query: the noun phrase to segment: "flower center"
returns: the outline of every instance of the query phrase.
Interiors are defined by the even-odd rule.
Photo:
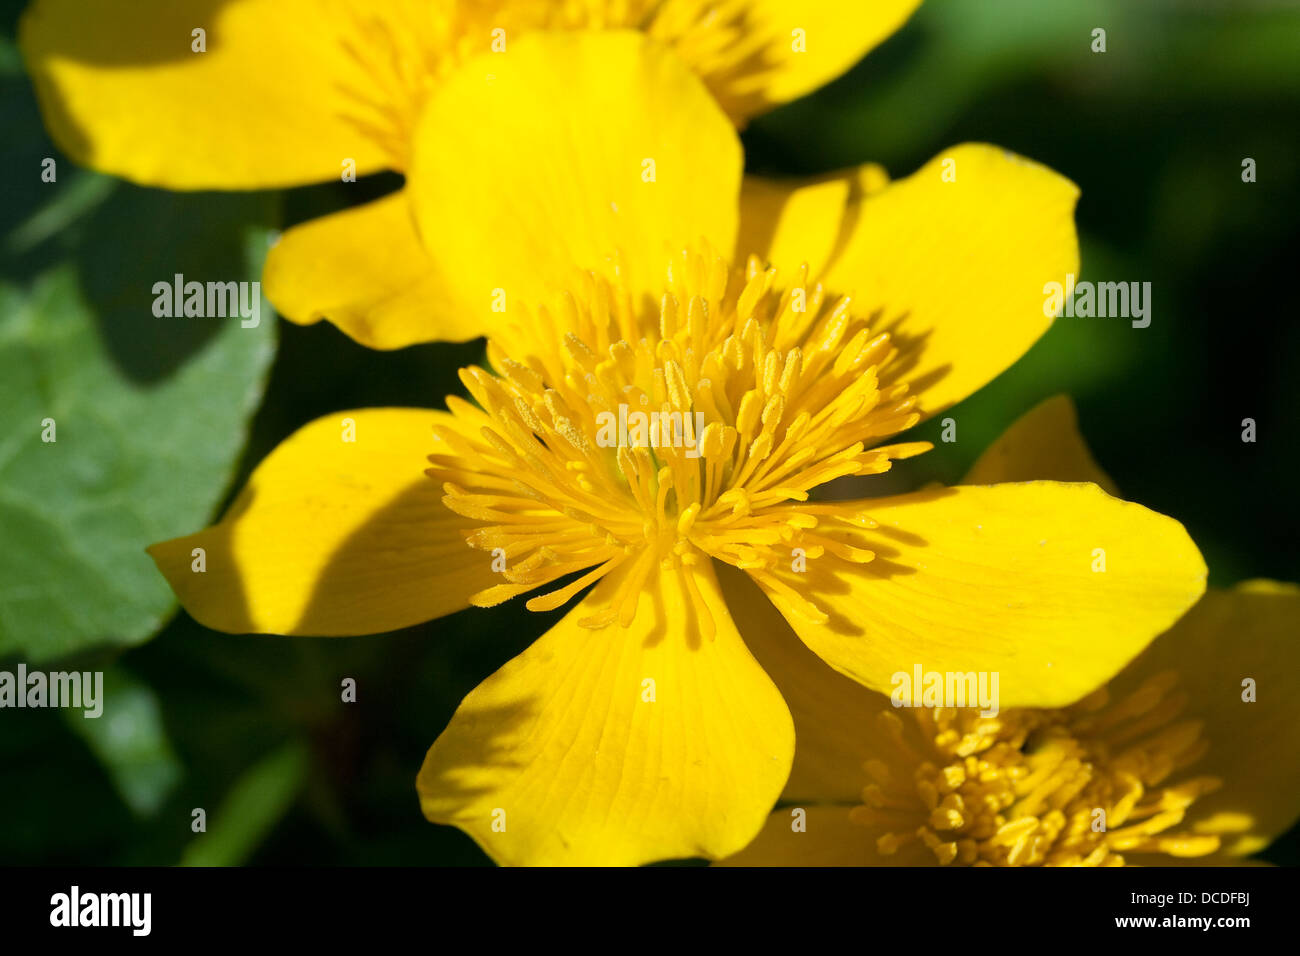
[[[493,9],[491,5],[459,2],[435,3],[428,0],[396,0],[379,10],[344,3],[331,14],[346,18],[355,39],[344,40],[344,50],[366,82],[351,81],[340,93],[340,102],[357,128],[385,150],[391,168],[404,171],[409,165],[412,139],[422,108],[438,82],[463,61],[490,47]]]
[[[1006,711],[997,717],[983,719],[973,709],[916,709],[912,727],[891,710],[880,715],[882,728],[901,759],[895,763],[914,768],[909,781],[885,761],[869,761],[865,769],[873,781],[863,789],[863,804],[849,812],[854,822],[887,830],[876,842],[880,853],[890,855],[906,844],[919,839],[943,865],[1124,865],[1124,853],[1161,853],[1177,857],[1201,856],[1218,850],[1219,837],[1172,831],[1198,797],[1219,787],[1218,778],[1198,777],[1170,786],[1164,781],[1201,758],[1209,748],[1199,721],[1180,718],[1188,696],[1176,690],[1177,674],[1168,671],[1150,679],[1128,697],[1112,703],[1105,688],[1067,709]]]
[[[521,31],[536,29],[598,30],[626,28],[639,30],[670,47],[704,80],[728,115],[738,120],[766,105],[764,94],[766,75],[777,61],[777,44],[789,44],[792,39],[757,15],[752,0],[555,0],[477,0],[476,9],[495,26]]]
[[[888,333],[874,333],[845,297],[830,303],[819,285],[807,285],[805,268],[791,288],[775,289],[776,272],[751,257],[743,274],[711,255],[683,252],[670,262],[659,308],[636,309],[615,268],[613,282],[589,273],[550,307],[526,311],[508,335],[492,340],[488,356],[497,375],[476,367],[462,370],[461,379],[479,406],[448,398],[457,425],[437,432],[448,453],[431,455],[430,476],[443,482],[449,509],[485,524],[467,537],[470,545],[506,558],[505,583],[471,598],[485,607],[583,570],[587,572],[562,588],[527,602],[532,610],[551,610],[626,561],[622,599],[591,626],[631,621],[640,587],[657,562],[664,568],[689,567],[708,556],[732,564],[804,605],[810,617],[821,613],[769,572],[800,548],[807,559],[828,555],[847,562],[870,562],[873,554],[846,541],[845,530],[875,527],[869,516],[811,503],[811,490],[840,477],[883,473],[894,460],[927,450],[927,442],[871,448],[877,440],[908,428],[920,418],[906,384],[891,381],[896,350]],[[640,415],[659,427],[628,428]]]
[[[393,169],[404,170],[409,164],[412,137],[423,105],[440,80],[472,56],[488,51],[505,52],[514,40],[535,30],[597,30],[627,28],[640,30],[669,46],[702,77],[729,116],[739,120],[765,106],[764,74],[770,71],[777,42],[788,42],[766,25],[754,21],[748,2],[719,3],[715,0],[456,0],[442,3],[429,0],[395,0],[379,12],[343,4],[333,15],[347,17],[355,39],[345,43],[345,50],[367,82],[352,82],[339,93],[358,129],[383,148]]]

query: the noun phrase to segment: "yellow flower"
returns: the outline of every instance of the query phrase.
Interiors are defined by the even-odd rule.
[[[428,755],[418,783],[426,816],[463,827],[500,862],[626,863],[734,853],[756,834],[786,780],[795,741],[783,699],[747,649],[734,615],[770,598],[806,645],[838,670],[876,689],[919,653],[939,670],[1000,669],[1007,704],[1064,706],[1106,681],[1203,593],[1204,564],[1180,524],[1084,484],[1031,483],[948,489],[853,501],[810,501],[813,490],[838,477],[878,474],[924,446],[883,441],[962,398],[1007,367],[1048,325],[1040,292],[1046,280],[1077,269],[1073,185],[1043,167],[986,146],[961,146],[897,185],[862,172],[800,189],[768,184],[757,256],[779,260],[807,243],[819,283],[802,266],[779,274],[753,257],[734,269],[722,255],[738,243],[739,149],[732,127],[677,59],[635,35],[591,34],[525,39],[492,79],[469,71],[449,80],[428,114],[459,144],[422,183],[442,221],[429,235],[466,301],[497,287],[509,290],[509,327],[489,343],[492,372],[467,368],[461,379],[479,404],[448,398],[449,412],[395,409],[352,411],[309,424],[272,453],[216,527],[150,549],[184,605],[199,621],[222,630],[328,635],[380,632],[545,587],[527,606],[556,609],[593,584],[562,621],[468,696]],[[681,415],[684,437],[625,439],[608,423],[637,410]],[[659,156],[660,179],[644,184],[637,173],[642,156]],[[205,549],[206,572],[192,572],[194,549]]]
[[[694,70],[736,123],[811,91],[847,69],[904,22],[921,0],[484,0],[209,0],[187,3],[170,0],[35,0],[21,22],[21,43],[49,131],[61,149],[80,163],[145,184],[180,189],[248,189],[295,186],[392,169],[409,177],[431,154],[456,152],[455,140],[427,121],[427,103],[457,66],[482,53],[481,71],[492,72],[512,57],[519,39],[540,31],[638,29]],[[441,266],[422,249],[406,188],[388,197],[290,229],[268,258],[264,279],[267,295],[284,316],[305,325],[327,318],[364,345],[387,350],[423,341],[472,339],[488,330],[444,295]]]
[[[846,680],[788,639],[784,621],[757,605],[742,625],[761,664],[774,678],[794,716],[798,747],[783,802],[753,845],[725,862],[729,865],[1123,865],[1228,864],[1261,849],[1300,818],[1300,668],[1296,668],[1295,622],[1300,611],[1300,587],[1254,580],[1227,591],[1211,589],[1193,609],[1102,689],[1073,706],[1055,709],[1017,709],[982,718],[977,709],[894,709],[889,698]],[[1058,396],[1027,414],[981,457],[967,479],[974,482],[1013,481],[1044,475],[1113,487],[1079,436],[1071,402]]]

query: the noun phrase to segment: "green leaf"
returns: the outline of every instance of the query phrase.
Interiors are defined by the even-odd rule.
[[[38,662],[97,644],[136,644],[154,634],[174,606],[172,594],[143,549],[151,543],[190,532],[206,523],[228,487],[273,354],[276,320],[264,300],[258,327],[244,328],[239,318],[158,318],[153,313],[153,285],[181,273],[197,281],[253,281],[266,249],[266,231],[247,225],[269,219],[268,200],[255,196],[175,195],[117,184],[108,197],[66,230],[75,234],[71,258],[47,269],[26,286],[0,280],[0,407],[5,409],[5,430],[0,436],[0,523],[5,529],[5,547],[0,553],[0,655],[19,654]],[[39,217],[18,227],[19,237],[40,236]],[[95,194],[67,178],[81,201]]]
[[[181,866],[233,866],[242,864],[289,808],[305,780],[309,762],[307,749],[299,743],[292,743],[266,757],[240,777],[217,812],[208,821],[208,830],[193,841],[183,854]]]
[[[120,666],[104,670],[100,715],[88,716],[84,709],[64,709],[62,713],[69,728],[84,740],[108,773],[124,802],[139,816],[152,816],[163,803],[179,781],[182,771],[163,724],[158,698],[152,689]]]
[[[79,169],[48,141],[28,78],[0,69],[0,163],[7,172],[0,182],[0,524],[0,658],[19,654],[36,663],[99,645],[135,645],[152,636],[175,607],[172,593],[143,549],[154,542],[192,532],[208,522],[230,485],[276,347],[275,317],[261,295],[258,326],[243,328],[240,318],[156,317],[154,283],[171,282],[176,274],[201,283],[257,281],[279,205],[272,195],[175,193],[146,189]],[[0,67],[16,54],[8,39],[0,43]]]

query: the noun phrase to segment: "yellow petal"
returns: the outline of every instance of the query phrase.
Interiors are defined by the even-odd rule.
[[[606,269],[617,252],[632,291],[658,295],[669,250],[705,238],[718,252],[729,252],[735,237],[742,156],[736,133],[700,81],[668,50],[638,32],[612,31],[600,33],[532,34],[511,42],[509,54],[478,57],[456,72],[429,102],[420,126],[410,184],[420,232],[440,271],[463,297],[469,319],[489,325],[520,303],[532,305],[559,283],[567,283],[574,269]]]
[[[206,626],[233,633],[268,633],[329,636],[384,632],[435,618],[468,606],[467,596],[496,582],[489,555],[469,549],[461,532],[474,525],[441,505],[442,488],[423,473],[427,455],[439,449],[432,428],[452,421],[447,413],[416,409],[368,409],[342,412],[316,420],[290,436],[260,464],[221,522],[201,532],[151,546],[149,552],[188,612]],[[197,572],[195,549],[203,549],[204,572]],[[350,422],[355,441],[345,440]]]
[[[21,19],[20,42],[48,129],[58,146],[77,162],[142,183],[180,189],[280,187],[341,178],[346,158],[354,161],[360,174],[388,167],[391,159],[374,127],[385,119],[363,99],[375,82],[363,64],[367,39],[354,16],[324,10],[314,0],[236,0],[197,4],[160,0],[36,0]],[[193,30],[205,30],[206,52],[195,52]]]
[[[861,768],[867,760],[880,760],[895,767],[901,779],[911,779],[916,767],[898,759],[899,752],[882,736],[878,719],[881,712],[892,710],[890,699],[833,670],[800,640],[778,610],[762,595],[744,573],[725,565],[718,567],[719,580],[736,625],[752,654],[777,686],[793,718],[796,738],[795,756],[788,781],[781,797],[785,801],[852,805],[859,802],[862,788],[870,781]]]
[[[847,542],[876,553],[871,563],[850,566],[828,557],[808,562],[807,573],[779,572],[780,581],[821,608],[829,618],[823,624],[807,618],[774,588],[767,591],[802,639],[832,667],[873,689],[889,694],[894,673],[912,674],[915,666],[937,672],[998,672],[1000,706],[1060,706],[1074,701],[1106,681],[1193,604],[1205,589],[1205,565],[1180,523],[1134,504],[1111,498],[1091,484],[1032,483],[962,487],[840,504],[846,513],[867,514],[879,524],[876,529],[841,532]]]
[[[879,330],[892,330],[902,355],[893,369],[886,369],[883,380],[911,382],[925,416],[936,414],[980,388],[1017,360],[1050,327],[1047,282],[1064,283],[1066,273],[1078,273],[1078,249],[1073,217],[1078,191],[1074,184],[1045,167],[990,145],[966,144],[945,151],[913,175],[866,196],[851,214],[854,224],[842,251],[821,278],[830,290],[853,295],[856,312],[867,315],[880,311]]]
[[[678,571],[653,571],[631,628],[585,629],[579,622],[607,605],[625,575],[617,569],[545,636],[470,693],[427,755],[418,782],[422,806],[430,821],[453,824],[468,832],[491,857],[502,864],[630,865],[671,858],[727,856],[743,847],[759,831],[788,774],[794,743],[790,717],[776,689],[746,649],[729,616],[712,572],[705,568],[694,579],[717,635],[702,636],[700,617]]]
[[[775,267],[783,280],[792,280],[805,263],[809,268],[809,276],[814,279],[821,277],[842,252],[852,232],[863,198],[888,186],[888,174],[878,164],[865,164],[848,170],[808,179],[780,179],[749,175],[744,178],[741,191],[739,232],[732,261],[744,262],[751,253]]]
[[[739,853],[721,861],[716,865],[728,867],[845,867],[868,866],[934,866],[934,855],[918,840],[914,840],[887,856],[879,852],[875,841],[883,834],[880,828],[857,825],[849,819],[850,806],[802,806],[796,805],[773,811],[758,838]],[[800,810],[805,811],[801,820],[795,813]]]
[[[327,318],[360,344],[377,349],[393,349],[436,340],[464,341],[484,334],[450,300],[416,232],[406,190],[383,199],[305,223],[287,231],[269,253],[263,273],[264,290],[279,312],[289,319],[305,326]]]
[[[1120,699],[1153,675],[1175,670],[1179,675],[1178,690],[1188,695],[1187,718],[1201,719],[1210,750],[1184,772],[1189,775],[1218,777],[1222,782],[1220,789],[1197,799],[1188,812],[1188,822],[1196,833],[1221,835],[1223,853],[1243,855],[1258,851],[1300,819],[1300,635],[1300,587],[1271,581],[1250,581],[1229,590],[1212,589],[1169,632],[1161,636],[1110,685],[1111,699]],[[1254,681],[1255,702],[1243,701],[1246,680]]]
[[[1044,401],[1015,421],[979,458],[964,478],[963,484],[994,484],[1004,482],[1043,480],[1075,482],[1093,482],[1112,495],[1118,494],[1114,481],[1098,466],[1079,430],[1077,415],[1072,399],[1065,395],[1058,395]]]
[[[739,120],[811,92],[845,72],[902,25],[919,5],[921,0],[877,0],[868,4],[857,0],[745,0],[742,43],[752,44],[761,39],[760,54],[729,70],[710,69],[710,47],[697,54],[688,42],[677,45],[680,53],[699,68],[730,113]]]

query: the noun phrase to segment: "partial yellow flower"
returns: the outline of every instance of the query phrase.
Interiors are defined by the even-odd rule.
[[[455,138],[428,129],[427,104],[455,69],[477,54],[488,54],[487,73],[508,62],[521,38],[542,31],[638,30],[673,53],[706,83],[710,97],[737,123],[813,90],[846,70],[903,23],[921,0],[497,0],[235,0],[189,4],[172,0],[35,0],[22,19],[20,41],[48,129],[59,147],[78,162],[140,183],[178,189],[253,189],[338,181],[347,169],[361,175],[390,169],[411,176],[423,150],[456,152]],[[437,339],[465,340],[489,329],[465,320],[455,301],[440,296],[441,265],[423,250],[406,190],[386,198],[290,229],[269,255],[264,288],[280,313],[305,325],[327,318],[364,345],[388,349]]]
[[[1300,611],[1300,587],[1253,580],[1228,591],[1211,589],[1193,609],[1104,687],[1071,707],[1052,709],[1012,709],[984,718],[977,709],[896,709],[889,698],[844,679],[782,634],[784,622],[759,604],[738,601],[751,615],[737,621],[747,634],[763,635],[749,645],[780,689],[794,717],[798,746],[782,804],[753,845],[724,862],[728,865],[827,866],[969,864],[1020,865],[1229,864],[1264,847],[1300,817],[1300,671],[1295,627]],[[983,454],[968,476],[969,481],[1016,481],[1044,473],[1113,487],[1079,436],[1072,403],[1060,396],[1029,412]]]
[[[1202,559],[1179,524],[1086,484],[1036,483],[945,489],[857,501],[816,502],[814,490],[837,477],[877,475],[925,445],[888,443],[890,437],[966,396],[1015,360],[1048,325],[1039,292],[1047,279],[1077,269],[1073,185],[1045,168],[987,146],[960,146],[907,180],[857,191],[868,172],[850,174],[836,203],[809,202],[792,186],[790,202],[843,241],[816,281],[803,266],[785,273],[764,264],[768,249],[733,265],[725,254],[737,240],[740,152],[732,126],[677,57],[634,33],[527,37],[493,77],[471,70],[450,79],[429,109],[430,128],[452,133],[458,145],[417,190],[417,208],[442,211],[426,232],[447,264],[449,292],[467,303],[506,293],[503,331],[489,341],[490,370],[467,368],[461,378],[476,404],[450,397],[447,412],[361,409],[310,424],[274,452],[216,527],[150,549],[187,609],[216,629],[340,635],[395,628],[471,604],[490,605],[527,593],[538,612],[577,602],[557,625],[468,696],[428,754],[418,782],[425,815],[466,829],[498,862],[623,863],[734,853],[756,834],[786,779],[795,742],[783,699],[752,655],[719,575],[730,570],[756,591],[741,603],[772,601],[804,644],[842,673],[877,689],[920,653],[934,669],[1000,669],[1007,704],[1067,705],[1108,679],[1198,598],[1205,585]],[[670,440],[612,438],[609,422],[626,410],[675,415],[682,426]],[[815,224],[782,218],[768,232],[775,249]],[[661,176],[641,181],[641,159],[653,141]],[[192,573],[194,548],[205,549],[207,572]],[[1107,572],[1095,572],[1095,548],[1107,551]],[[956,163],[957,182],[942,177],[943,159]],[[544,121],[533,107],[555,94]]]

